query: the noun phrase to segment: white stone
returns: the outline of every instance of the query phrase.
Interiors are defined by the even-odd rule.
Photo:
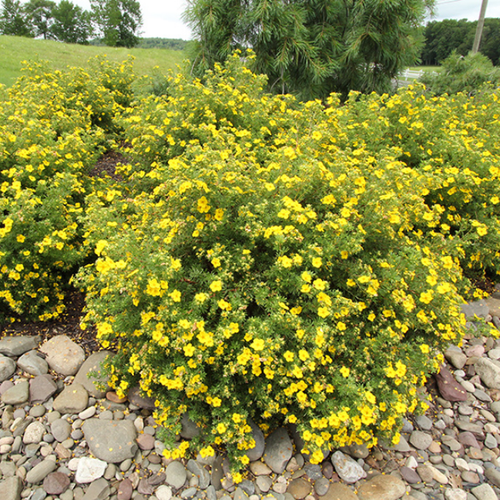
[[[455,458],[455,465],[459,471],[468,471],[470,470],[469,465],[465,460],[461,458],[457,458],[456,460]]]
[[[162,485],[158,487],[158,488],[154,493],[158,500],[170,500],[172,497],[172,492],[171,488],[165,485]]]
[[[75,476],[76,482],[81,484],[86,483],[90,483],[103,476],[108,464],[101,460],[93,458],[83,457],[79,461]]]
[[[414,456],[410,455],[407,459],[405,464],[408,468],[415,469],[418,467],[418,463]]]
[[[24,432],[23,441],[24,444],[36,444],[40,443],[42,439],[45,432],[45,428],[43,424],[38,421],[33,421],[35,422],[30,423]]]
[[[74,472],[78,469],[78,464],[81,459],[82,458],[72,458],[67,464],[68,469]]]
[[[458,488],[446,488],[444,494],[446,500],[467,500],[467,492]]]
[[[433,475],[433,477],[438,483],[443,484],[443,485],[448,484],[448,479],[445,474],[444,474],[436,468],[430,464],[426,464],[427,466],[431,471]]]
[[[475,463],[471,463],[473,462],[469,463],[469,470],[480,474],[484,474],[484,468],[481,466]]]
[[[90,418],[94,416],[96,412],[96,408],[95,406],[91,406],[89,407],[78,414],[78,419],[79,417],[82,421],[83,420]]]
[[[336,451],[336,452],[332,454],[331,461],[334,466],[337,473],[345,482],[350,483],[354,483],[365,477],[366,477],[366,473],[360,465],[350,457],[346,455],[340,451]]]

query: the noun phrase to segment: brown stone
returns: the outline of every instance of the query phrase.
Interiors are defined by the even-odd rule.
[[[127,400],[127,398],[126,397],[122,398],[119,398],[117,394],[114,392],[110,391],[106,393],[106,399],[114,403],[121,404],[125,403]]]
[[[286,491],[292,495],[296,500],[300,500],[304,498],[311,492],[312,488],[311,484],[303,478],[299,478],[291,481]]]
[[[130,500],[131,497],[133,492],[133,486],[131,480],[127,478],[123,480],[119,483],[118,490],[118,495],[117,493],[118,500]]]
[[[395,476],[382,474],[374,477],[368,481],[364,482],[358,489],[358,496],[359,500],[396,500],[402,497],[406,492],[406,485],[402,480]]]
[[[456,381],[452,373],[447,369],[445,365],[442,365],[439,373],[434,375],[437,383],[438,389],[441,395],[445,400],[453,402],[458,401],[467,401],[467,391],[463,387],[463,386]]]
[[[153,449],[155,444],[155,439],[152,435],[143,433],[145,434],[139,434],[136,441],[137,441],[139,448],[144,451]]]
[[[43,482],[43,488],[45,492],[49,495],[59,495],[63,493],[67,490],[70,485],[70,481],[69,477],[65,474],[61,472],[54,472],[46,476]]]
[[[334,483],[330,485],[330,486],[327,492],[324,496],[320,497],[323,500],[358,500],[358,498],[354,492],[350,488],[345,485],[341,483]]]
[[[477,440],[473,433],[468,431],[464,431],[466,432],[461,432],[458,436],[458,441],[463,445],[466,447],[473,447],[479,449],[483,448],[482,447]]]
[[[61,443],[58,443],[55,448],[55,452],[60,460],[65,460],[71,458],[72,454],[71,450],[66,449]]]
[[[153,494],[154,489],[153,485],[151,485],[147,479],[141,479],[139,482],[137,490],[139,494],[145,495],[149,497]]]

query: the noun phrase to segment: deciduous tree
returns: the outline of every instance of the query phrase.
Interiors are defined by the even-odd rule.
[[[125,47],[133,47],[137,45],[139,41],[139,30],[142,24],[142,16],[140,7],[140,3],[136,0],[91,0],[92,17],[98,32],[106,45],[110,46]]]
[[[79,6],[74,4],[68,0],[61,0],[53,9],[53,24],[51,30],[54,37],[58,40],[68,43],[88,44],[89,39],[92,34],[91,16],[89,12],[84,10]]]
[[[51,27],[53,20],[52,11],[56,4],[50,0],[29,0],[24,6],[25,11],[34,30],[35,37],[42,37],[46,39],[51,37]]]
[[[0,17],[0,34],[17,36],[34,37],[34,32],[24,8],[20,1],[21,0],[2,0],[2,5]]]

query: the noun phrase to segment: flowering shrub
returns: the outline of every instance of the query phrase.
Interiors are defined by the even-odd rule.
[[[82,231],[76,219],[84,210],[85,196],[92,184],[86,175],[94,165],[106,141],[105,133],[112,130],[112,119],[121,107],[119,102],[129,105],[131,77],[128,62],[116,69],[105,61],[98,61],[98,66],[90,75],[78,69],[62,72],[47,73],[41,64],[25,68],[29,71],[8,91],[1,89],[0,105],[0,318],[15,312],[29,318],[43,320],[58,316],[63,310],[64,289],[68,286],[69,276],[83,260],[87,251],[81,245]]]
[[[253,446],[250,418],[265,429],[288,422],[296,424],[315,463],[323,459],[321,450],[354,442],[374,445],[381,436],[399,440],[397,431],[402,415],[421,407],[417,389],[440,364],[442,348],[461,339],[462,323],[458,306],[466,284],[460,265],[472,251],[474,240],[477,270],[496,266],[498,255],[482,246],[498,238],[496,212],[498,147],[498,103],[494,92],[488,98],[493,110],[471,100],[466,123],[457,127],[459,132],[469,126],[484,142],[484,151],[462,133],[450,136],[455,108],[464,107],[462,100],[427,99],[421,90],[404,90],[396,96],[354,96],[342,107],[333,95],[325,108],[319,102],[299,103],[292,98],[263,95],[263,81],[232,59],[224,68],[218,67],[204,85],[180,75],[171,77],[168,96],[146,98],[125,114],[122,121],[133,162],[120,171],[127,182],[90,195],[86,216],[86,245],[94,250],[98,260],[80,271],[77,280],[87,293],[87,322],[95,323],[101,344],[118,348],[109,368],[112,384],[120,394],[136,383],[157,402],[157,417],[169,434],[172,445],[184,411],[202,428],[203,454],[213,453],[213,446],[225,442],[236,469],[249,462],[244,451]],[[431,139],[420,125],[422,119],[446,122],[449,130],[435,129],[435,152],[429,152]],[[475,148],[479,166],[470,155],[464,168],[451,156],[456,145]],[[182,456],[189,444],[171,450],[172,457]]]

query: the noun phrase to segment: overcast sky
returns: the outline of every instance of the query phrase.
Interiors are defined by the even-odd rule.
[[[147,37],[176,38],[181,38],[187,40],[191,38],[191,33],[189,28],[185,25],[181,19],[182,14],[186,6],[186,0],[139,0],[143,17],[142,36]],[[437,20],[448,19],[459,19],[478,20],[481,4],[481,0],[437,0],[436,15],[433,19]],[[489,0],[486,13],[486,17],[493,17],[500,18],[500,0]],[[72,0],[86,10],[90,10],[90,4],[89,0]]]

